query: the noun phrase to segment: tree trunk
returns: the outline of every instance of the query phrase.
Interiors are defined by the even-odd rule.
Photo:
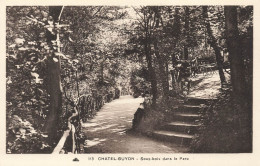
[[[186,60],[188,60],[188,46],[186,45],[184,45],[183,53],[185,61]]]
[[[149,45],[148,40],[145,43],[145,53],[148,66],[149,74],[149,78],[151,83],[152,93],[153,99],[152,97],[152,102],[154,106],[156,105],[156,101],[158,96],[157,87],[157,81],[155,71],[153,67],[152,62],[151,51],[150,51],[151,49]]]
[[[243,142],[242,147],[242,151],[247,152],[252,152],[252,100],[250,92],[247,91],[248,88],[245,86],[252,86],[246,84],[245,77],[245,70],[244,59],[241,48],[241,39],[239,35],[237,17],[237,6],[225,6],[224,9],[225,18],[226,32],[227,42],[227,46],[229,53],[229,57],[231,73],[231,81],[233,93],[233,98],[235,102],[234,108],[236,112],[236,114],[239,118],[237,123],[241,130],[239,136],[240,142]]]
[[[145,12],[144,14],[144,18],[146,18],[145,23],[145,37],[144,48],[144,52],[146,57],[147,65],[149,73],[149,80],[151,84],[152,102],[152,106],[155,107],[156,107],[156,103],[158,96],[157,84],[157,80],[155,70],[153,66],[153,64],[151,52],[151,46],[150,41],[151,43],[151,38],[149,30],[149,16],[148,18]]]
[[[242,98],[245,97],[245,85],[246,87],[245,78],[245,73],[244,60],[241,49],[239,41],[240,41],[238,29],[237,16],[237,7],[227,6],[226,5],[224,9],[225,17],[226,30],[227,40],[227,44],[229,53],[229,57],[231,70],[231,80],[233,91],[236,97]]]
[[[217,40],[213,34],[212,30],[210,26],[210,23],[207,21],[208,17],[208,13],[207,6],[203,6],[203,16],[205,20],[205,24],[207,33],[209,37],[209,39],[208,41],[210,45],[214,50],[216,58],[217,66],[220,78],[221,84],[222,85],[226,83],[226,81],[223,70],[223,59],[221,55],[221,50],[217,43]]]
[[[165,61],[165,67],[167,79],[168,85],[169,87],[169,70],[168,61]]]
[[[176,81],[174,80],[178,79],[174,77],[176,77],[174,71],[174,70],[171,71],[172,80],[172,84],[173,90],[177,90],[175,89],[176,83]],[[177,64],[177,60],[175,55],[173,53],[172,55],[172,59],[171,57],[172,63],[172,65],[173,69],[175,68]]]
[[[50,106],[49,111],[48,118],[45,125],[45,131],[48,135],[50,139],[54,138],[56,135],[57,129],[59,122],[59,116],[62,110],[62,100],[61,83],[61,79],[60,75],[61,71],[60,66],[60,61],[58,57],[57,59],[53,53],[52,55],[48,56],[47,61],[47,90],[50,96]],[[63,7],[59,6],[52,6],[54,7],[49,7],[49,14],[53,19],[55,23],[57,23],[59,15]],[[54,35],[48,31],[47,32],[47,42],[51,48],[52,46],[52,40],[56,40],[57,36],[58,35]]]
[[[168,80],[167,77],[164,65],[164,59],[159,53],[157,40],[156,42],[155,40],[154,44],[155,54],[158,61],[159,68],[161,81],[162,81],[163,97],[166,102],[168,100],[169,92],[169,84],[167,80]]]
[[[159,50],[157,39],[156,36],[153,41],[156,58],[157,58],[159,67],[161,82],[162,80],[163,97],[164,101],[168,102],[169,92],[169,86],[168,77],[165,70],[165,59],[163,55],[160,55]],[[157,10],[155,10],[156,23],[155,28],[157,28],[159,27],[160,15],[157,7]]]
[[[179,12],[179,8],[175,8],[174,23],[173,28],[172,26],[173,30],[173,33],[172,33],[174,40],[173,47],[176,47],[176,45],[179,41],[180,36],[181,32],[181,28],[180,25],[181,27]],[[173,53],[171,57],[172,63],[172,68],[174,69],[176,67],[177,63],[176,55],[174,54]],[[175,79],[176,79],[173,71],[171,72],[172,78],[172,87],[174,91],[175,89],[175,82],[176,84]],[[172,17],[171,15],[169,16]],[[171,13],[171,11],[169,12]]]
[[[184,34],[186,38],[186,43],[185,41],[183,53],[185,61],[186,60],[188,60],[188,49],[189,45],[188,47],[190,41],[189,30],[189,25],[190,27],[189,22],[189,7],[185,7],[185,21],[184,30]]]
[[[101,65],[100,71],[101,77],[101,82],[103,86],[104,83],[104,60],[102,60]]]

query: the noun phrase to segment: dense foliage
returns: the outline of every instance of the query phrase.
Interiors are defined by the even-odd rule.
[[[199,65],[212,65],[218,71],[222,88],[230,87],[220,97],[219,102],[209,108],[206,115],[205,126],[193,145],[194,151],[214,151],[223,152],[228,150],[236,151],[234,144],[225,144],[221,150],[216,147],[220,144],[212,144],[212,141],[231,142],[231,135],[236,136],[235,142],[247,140],[252,130],[252,118],[253,38],[253,6],[235,6],[231,7],[215,6],[147,6],[127,7],[105,6],[61,6],[57,7],[37,6],[15,6],[6,8],[6,73],[7,93],[6,97],[7,139],[7,153],[50,153],[66,128],[68,117],[72,114],[76,102],[79,109],[84,110],[78,121],[86,120],[94,116],[95,112],[106,102],[119,97],[119,94],[129,94],[133,92],[134,97],[138,97],[142,94],[149,99],[151,111],[149,117],[162,117],[181,99],[185,97],[183,87],[192,73],[196,76]],[[207,133],[216,131],[224,139],[206,137]],[[225,77],[223,69],[229,68],[226,72],[231,73],[231,83]],[[225,124],[225,131],[219,130],[219,124]],[[246,144],[241,150],[247,151],[250,145]],[[83,101],[90,102],[84,105]],[[196,64],[192,69],[192,63]],[[220,111],[223,105],[225,109]]]
[[[231,71],[231,82],[229,88],[221,93],[216,103],[212,103],[210,107],[205,111],[203,123],[203,127],[201,127],[200,132],[193,141],[192,148],[192,152],[226,152],[240,152],[247,153],[252,152],[252,139],[253,135],[252,124],[252,87],[253,71],[252,73],[253,57],[252,53],[253,47],[252,43],[253,41],[253,36],[252,32],[253,26],[252,22],[253,16],[253,8],[250,6],[246,7],[225,7],[226,25],[227,30],[234,24],[232,31],[238,33],[231,36],[227,34],[228,48],[230,54],[235,51],[239,51],[239,53],[234,55],[230,55]],[[228,22],[228,19],[233,19],[232,16],[239,19],[232,23]],[[238,42],[229,40],[229,38],[236,38]],[[235,63],[239,66],[232,66],[232,63]],[[231,42],[239,43],[237,45]],[[239,58],[241,62],[239,64]]]
[[[252,6],[234,6],[230,7],[216,6],[182,6],[178,7],[166,6],[144,6],[146,7],[134,8],[140,17],[135,27],[135,31],[131,33],[132,37],[129,42],[132,43],[132,52],[138,55],[141,61],[146,61],[146,68],[149,72],[148,77],[151,87],[150,91],[153,98],[152,103],[157,103],[158,108],[153,107],[149,110],[164,111],[169,109],[169,102],[177,101],[180,94],[178,80],[175,80],[173,72],[183,60],[191,61],[195,58],[202,62],[207,64],[214,63],[220,77],[222,88],[229,89],[219,96],[219,102],[213,103],[209,109],[205,110],[206,114],[203,121],[204,127],[202,127],[198,136],[193,142],[192,147],[192,152],[250,152],[252,148],[252,70],[253,58],[252,54],[253,44],[253,10]],[[231,68],[224,71],[231,74],[231,82],[225,78],[223,68]],[[155,124],[158,119],[149,118],[151,124]],[[238,147],[239,142],[243,144]],[[154,117],[158,117],[154,112]]]
[[[90,7],[64,7],[60,16],[60,20],[59,24],[54,23],[49,11],[49,7],[7,7],[7,57],[6,55],[7,69],[6,75],[7,81],[7,96],[6,100],[7,104],[7,153],[51,153],[52,147],[61,136],[61,132],[66,126],[66,120],[73,109],[70,105],[70,103],[63,95],[62,106],[62,111],[59,115],[59,126],[56,136],[57,140],[49,140],[48,135],[45,131],[45,126],[50,115],[50,96],[48,92],[49,84],[47,70],[47,60],[51,55],[53,62],[61,62],[61,78],[62,90],[71,101],[82,95],[90,95],[96,99],[98,95],[109,97],[103,100],[109,101],[118,95],[118,85],[123,89],[127,89],[129,82],[127,78],[133,65],[126,58],[119,56],[122,54],[125,37],[121,33],[121,41],[115,38],[120,35],[116,23],[117,20],[124,18],[125,12],[116,7]],[[48,40],[50,34],[59,36],[59,40],[53,40],[48,44]],[[85,117],[92,117],[92,115],[88,115]],[[91,114],[95,112],[85,112]],[[106,95],[112,93],[112,96]]]
[[[230,88],[229,90],[224,91],[220,94],[216,103],[211,103],[210,107],[202,111],[206,113],[201,116],[203,116],[202,127],[200,127],[199,132],[193,141],[191,146],[192,152],[199,153],[234,153],[239,152],[244,153],[248,153],[252,151],[252,134],[252,125],[250,121],[248,123],[248,114],[242,110],[250,111],[252,109],[249,102],[241,108],[241,107],[231,96]]]

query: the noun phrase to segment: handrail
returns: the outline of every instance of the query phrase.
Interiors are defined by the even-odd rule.
[[[73,124],[71,129],[72,139],[72,151],[73,153],[77,153],[76,148],[75,134],[76,130],[75,131],[75,127]]]
[[[54,149],[52,153],[53,154],[59,154],[62,149],[63,149],[65,142],[70,134],[71,130],[72,132],[73,148],[72,150],[74,150],[71,152],[75,152],[74,147],[75,149],[75,135],[74,137],[75,130],[75,126],[71,123],[71,119],[77,116],[78,116],[78,112],[76,108],[76,106],[74,106],[74,111],[76,112],[72,114],[68,119],[68,129],[65,131],[64,131],[63,135],[58,143]],[[74,134],[73,132],[74,130]]]
[[[62,136],[58,143],[54,149],[52,153],[53,154],[59,154],[61,153],[67,139],[70,135],[71,132],[72,140],[72,153],[78,153],[76,146],[76,136],[75,138],[76,133],[76,129],[74,125],[75,124],[72,124],[71,120],[76,117],[79,116],[80,112],[82,112],[82,110],[80,111],[79,109],[80,99],[84,97],[86,97],[86,100],[89,105],[90,103],[90,106],[87,111],[90,111],[90,109],[93,114],[92,110],[93,111],[100,109],[103,105],[104,103],[112,101],[114,96],[110,96],[112,94],[108,94],[104,95],[104,97],[99,98],[101,94],[97,94],[96,98],[94,100],[94,96],[90,94],[86,95],[82,95],[77,98],[76,102],[73,101],[68,98],[65,92],[65,88],[64,90],[64,93],[65,97],[70,103],[73,106],[74,112],[68,119],[68,125],[67,130],[64,131]],[[97,100],[100,102],[100,99],[102,100],[100,105],[100,103],[99,103],[97,105]],[[109,96],[109,100],[108,99]]]

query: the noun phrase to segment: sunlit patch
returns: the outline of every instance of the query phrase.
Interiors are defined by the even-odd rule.
[[[126,134],[126,130],[125,126],[120,126],[119,128],[113,129],[108,130],[111,131],[113,133],[115,133],[119,135],[125,135]]]
[[[125,135],[126,133],[125,129],[124,131],[117,132],[118,135]]]
[[[116,129],[110,129],[110,131],[114,133],[117,132],[123,131],[125,129],[121,129],[120,128]]]
[[[108,139],[103,139],[95,138],[92,140],[85,140],[84,147],[88,148],[94,146],[95,146],[107,140]]]
[[[99,115],[99,118],[101,118],[105,117],[105,115]]]
[[[107,125],[100,127],[92,128],[94,129],[90,129],[87,131],[93,132],[106,129],[116,126],[117,126],[117,124],[113,124],[111,125]]]
[[[82,127],[92,127],[99,126],[105,124],[105,122],[101,123],[84,123],[83,122]]]
[[[165,145],[161,145],[162,148],[167,148],[165,149],[169,148],[169,147]]]
[[[199,79],[203,78],[203,79],[200,83],[195,86],[191,88],[191,92],[188,96],[188,97],[201,98],[213,98],[217,96],[218,93],[219,95],[219,90],[221,87],[219,75],[218,75],[216,71],[216,74],[215,74],[210,77],[206,77],[202,75],[200,75],[196,78],[192,78],[192,81],[195,81]],[[229,79],[229,77],[226,77],[226,79]]]

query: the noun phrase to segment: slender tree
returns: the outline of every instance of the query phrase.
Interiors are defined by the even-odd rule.
[[[154,16],[156,21],[155,22],[155,29],[157,29],[157,34],[155,34],[155,36],[153,40],[154,49],[155,53],[158,63],[160,74],[160,78],[162,83],[163,95],[164,100],[167,101],[169,96],[169,87],[168,76],[165,69],[166,69],[166,67],[165,58],[163,54],[159,52],[159,45],[158,47],[159,36],[158,32],[159,26],[160,21],[162,21],[160,12],[160,7],[154,7]],[[162,22],[160,23],[163,24]]]
[[[157,79],[154,67],[153,68],[153,64],[151,52],[151,28],[152,28],[150,23],[152,22],[151,17],[148,17],[148,13],[144,10],[143,12],[144,18],[144,26],[145,32],[144,49],[145,55],[146,57],[147,65],[149,72],[149,77],[151,84],[151,88],[153,99],[152,97],[152,102],[154,106],[156,105],[156,101],[158,96],[157,85]]]
[[[173,49],[172,49],[173,51],[176,47],[178,42],[179,42],[181,33],[181,26],[180,17],[179,8],[177,7],[175,7],[175,13],[173,17],[172,14],[171,8],[169,8],[169,17],[174,20],[172,27],[172,33],[171,33],[173,38],[172,45],[173,45]],[[175,68],[177,64],[176,52],[175,54],[174,50],[172,54],[171,53],[172,68]],[[171,76],[172,74],[172,85],[173,89],[175,86],[175,82],[176,84],[175,79],[176,81],[175,75],[172,70]]]
[[[218,46],[216,37],[213,34],[213,32],[211,28],[210,22],[208,20],[208,8],[207,6],[203,6],[203,13],[204,21],[206,29],[208,36],[208,41],[210,45],[213,49],[215,53],[217,64],[217,66],[221,82],[221,85],[225,84],[226,82],[225,76],[223,70],[223,59],[221,55],[221,48]]]
[[[50,106],[48,118],[45,125],[45,131],[49,136],[50,139],[54,137],[56,134],[58,124],[59,120],[59,116],[61,112],[62,102],[61,78],[60,73],[61,75],[60,63],[60,59],[55,56],[54,51],[55,50],[50,50],[51,54],[47,58],[47,89],[50,96]],[[62,6],[50,6],[49,9],[49,15],[53,20],[53,29],[59,21],[59,17],[61,13],[62,9]],[[51,49],[52,47],[53,49],[53,45],[52,43],[57,40],[57,34],[52,32],[53,31],[47,31],[47,42]]]
[[[186,6],[185,9],[185,19],[184,23],[185,21],[184,26],[184,35],[186,39],[186,41],[184,45],[183,56],[186,61],[188,58],[188,54],[189,54],[188,50],[189,44],[188,46],[190,39],[189,30],[190,22],[189,24],[190,18],[190,11],[188,6]]]

